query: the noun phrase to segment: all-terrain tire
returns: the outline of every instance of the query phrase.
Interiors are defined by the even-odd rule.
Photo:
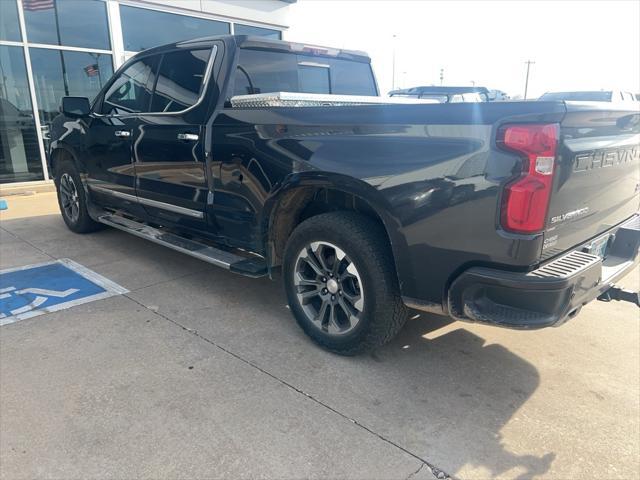
[[[314,216],[304,221],[294,229],[286,245],[283,262],[283,280],[290,308],[298,324],[316,343],[329,350],[342,355],[354,355],[377,348],[392,339],[403,326],[407,318],[407,310],[401,298],[393,259],[384,229],[378,222],[355,212],[339,211]],[[346,260],[354,265],[358,273],[358,279],[363,297],[363,307],[359,313],[359,319],[353,329],[342,333],[330,333],[322,326],[319,312],[312,321],[308,306],[304,307],[299,295],[301,288],[298,275],[301,255],[306,258],[313,244],[318,248],[318,244],[338,247]],[[322,274],[316,280],[321,281]]]
[[[101,229],[102,225],[91,218],[88,212],[88,199],[76,167],[72,160],[62,160],[56,168],[56,173],[55,182],[59,207],[64,221],[68,228],[75,233],[89,233]]]

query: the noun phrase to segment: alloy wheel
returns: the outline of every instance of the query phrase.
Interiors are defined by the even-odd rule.
[[[364,306],[364,294],[361,277],[355,264],[349,256],[337,246],[327,242],[317,241],[309,244],[300,251],[297,257],[293,274],[295,291],[299,304],[310,322],[325,333],[336,335],[343,335],[353,330],[358,324],[362,318]]]
[[[78,190],[72,177],[69,174],[65,173],[61,177],[59,187],[61,203],[65,216],[74,223],[78,221],[80,206],[80,202]]]

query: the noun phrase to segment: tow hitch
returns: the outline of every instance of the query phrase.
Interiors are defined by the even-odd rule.
[[[603,293],[598,297],[598,300],[608,302],[613,300],[620,301],[626,301],[634,304],[640,307],[640,292],[634,292],[630,290],[623,289],[614,285],[609,289]]]

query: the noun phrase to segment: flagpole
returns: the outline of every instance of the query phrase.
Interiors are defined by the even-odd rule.
[[[61,36],[59,22],[59,18],[57,4],[57,0],[53,0],[54,16],[58,45],[62,46]],[[65,95],[69,95],[69,91],[66,67],[62,50],[59,50],[61,65],[63,76],[63,80],[65,91]]]

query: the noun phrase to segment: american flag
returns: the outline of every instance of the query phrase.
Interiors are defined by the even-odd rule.
[[[97,64],[91,64],[83,68],[85,72],[88,77],[91,77],[99,75],[99,65]]]
[[[25,10],[30,11],[35,11],[51,9],[55,7],[55,0],[23,0],[23,6]]]

